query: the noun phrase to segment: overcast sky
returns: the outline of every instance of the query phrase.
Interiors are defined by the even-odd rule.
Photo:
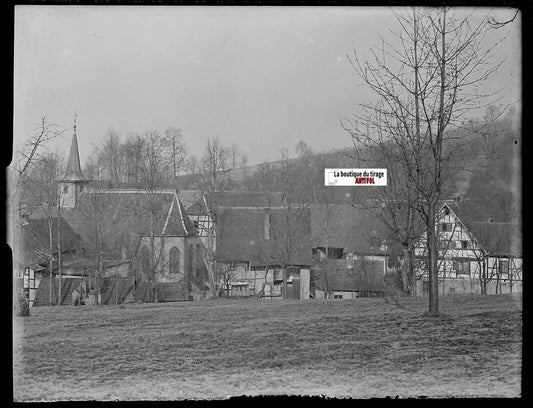
[[[249,154],[249,164],[278,159],[281,147],[292,148],[301,139],[317,150],[346,146],[351,141],[339,124],[339,118],[349,115],[368,95],[357,80],[346,56],[356,50],[363,55],[374,44],[379,43],[378,35],[396,27],[394,15],[389,8],[347,7],[187,7],[17,6],[15,16],[14,145],[29,137],[43,115],[64,127],[71,127],[77,112],[77,131],[82,165],[95,144],[100,142],[110,127],[125,137],[129,132],[141,133],[151,129],[163,131],[170,125],[181,129],[188,149],[193,154],[200,156],[208,137],[218,136],[227,145],[236,143]],[[507,37],[498,49],[498,55],[508,59],[487,86],[487,90],[504,88],[505,102],[521,105],[521,56],[520,19],[493,34],[492,36]],[[68,153],[71,136],[72,132],[50,148]],[[490,14],[503,19],[512,17],[513,11],[498,8]],[[480,9],[484,16],[490,10]]]

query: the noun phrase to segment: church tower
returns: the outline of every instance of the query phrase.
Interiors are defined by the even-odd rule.
[[[77,138],[76,129],[76,117],[75,115],[74,130],[68,162],[64,178],[59,181],[59,191],[61,206],[67,208],[71,208],[75,207],[78,198],[85,186],[89,181],[83,175],[81,170]]]

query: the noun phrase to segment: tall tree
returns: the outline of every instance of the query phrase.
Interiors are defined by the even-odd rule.
[[[214,139],[209,138],[200,162],[200,186],[201,190],[207,193],[223,190],[227,174],[230,171],[229,164],[228,150],[218,137],[212,138]]]
[[[289,269],[297,263],[299,257],[303,255],[300,252],[303,244],[309,237],[310,231],[305,230],[306,222],[305,216],[308,215],[309,208],[307,204],[297,199],[301,194],[301,183],[299,183],[299,172],[296,163],[289,158],[288,150],[284,147],[281,152],[280,170],[276,172],[278,185],[282,194],[282,203],[283,210],[280,215],[281,219],[276,220],[272,219],[268,224],[272,231],[272,236],[269,240],[269,244],[267,249],[274,264],[279,265],[282,270],[283,278],[283,298],[288,299],[288,283]],[[276,216],[277,212],[273,212],[270,216]]]
[[[12,162],[8,169],[8,231],[8,242],[12,248],[13,258],[13,272],[15,273],[19,266],[19,246],[21,245],[20,236],[21,219],[25,210],[23,203],[26,199],[25,194],[28,190],[30,183],[29,175],[35,163],[40,160],[42,152],[50,141],[54,139],[62,136],[67,129],[63,128],[57,124],[52,123],[44,116],[43,116],[31,135],[27,139],[18,149],[14,155]],[[18,298],[13,295],[13,299]]]
[[[161,193],[163,189],[167,188],[172,175],[173,167],[172,155],[168,153],[172,151],[167,139],[161,135],[158,131],[148,131],[137,139],[140,148],[139,152],[138,171],[140,185],[146,195],[146,200],[142,200],[142,206],[141,210],[146,212],[150,217],[149,240],[149,262],[146,270],[151,288],[153,301],[158,303],[158,297],[157,290],[159,274],[165,266],[164,247],[160,239],[156,240],[158,217],[160,217],[164,203],[162,199]]]
[[[36,209],[42,213],[47,218],[49,237],[49,246],[48,251],[45,251],[49,261],[48,264],[50,283],[49,300],[50,305],[55,304],[55,295],[53,291],[55,287],[53,271],[54,271],[54,261],[57,260],[59,273],[61,272],[60,219],[61,198],[56,181],[61,178],[65,167],[63,158],[58,154],[51,153],[51,154],[42,155],[34,162],[27,175],[27,182],[25,186],[24,202],[29,209]],[[53,225],[55,219],[57,223],[57,235],[53,237]],[[61,299],[61,289],[59,292],[59,303]],[[60,290],[61,288],[61,277],[60,279]]]
[[[187,152],[181,131],[181,130],[174,127],[170,127],[165,130],[165,136],[169,145],[169,153],[171,162],[172,172],[173,178],[177,177],[181,170],[184,168],[185,164],[186,156]]]
[[[449,130],[465,122],[474,109],[487,101],[487,95],[481,95],[474,90],[498,69],[502,62],[494,61],[493,54],[496,43],[487,43],[485,36],[488,29],[484,19],[476,22],[472,14],[465,14],[464,10],[455,11],[449,8],[423,10],[413,9],[396,17],[401,29],[391,41],[381,38],[381,46],[371,49],[371,59],[360,60],[355,53],[355,59],[349,58],[358,75],[373,93],[375,99],[361,105],[360,114],[347,126],[357,148],[373,148],[389,144],[394,147],[387,152],[387,160],[398,163],[402,170],[403,181],[413,187],[416,205],[411,207],[422,217],[427,233],[429,276],[429,314],[438,314],[438,260],[437,237],[435,226],[437,204],[441,198],[443,189],[453,170],[450,165],[450,157],[461,150],[467,142],[467,138],[454,138]],[[405,200],[405,197],[397,197],[396,201]]]

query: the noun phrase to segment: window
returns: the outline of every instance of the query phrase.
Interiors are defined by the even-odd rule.
[[[502,274],[508,274],[509,272],[509,261],[507,260],[500,260],[499,265],[499,273]]]
[[[468,261],[454,261],[453,264],[453,268],[457,275],[463,274],[468,275],[470,275],[470,262]]]
[[[469,246],[469,241],[465,240],[461,240],[459,243],[460,246],[458,247],[461,249],[469,249],[470,245]]]
[[[343,295],[341,294],[336,294],[332,297],[334,297],[334,299],[342,299],[343,297]]]
[[[170,250],[169,255],[169,270],[170,274],[176,274],[180,273],[180,252],[178,248],[174,247]]]
[[[64,185],[63,189],[63,193],[68,193],[68,185]]]
[[[448,215],[450,214],[450,210],[446,205],[444,208],[444,215]]]
[[[455,288],[454,287],[450,287],[449,290],[450,293],[454,293],[455,292]]]
[[[453,224],[451,223],[441,223],[440,226],[440,231],[443,232],[451,232],[453,228]]]
[[[193,225],[195,229],[198,229],[199,227],[199,222],[197,220],[193,220]]]

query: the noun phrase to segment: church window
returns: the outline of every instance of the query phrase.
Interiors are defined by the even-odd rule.
[[[170,274],[178,274],[180,271],[180,252],[178,248],[177,247],[173,247],[170,251],[169,255],[170,259]]]

